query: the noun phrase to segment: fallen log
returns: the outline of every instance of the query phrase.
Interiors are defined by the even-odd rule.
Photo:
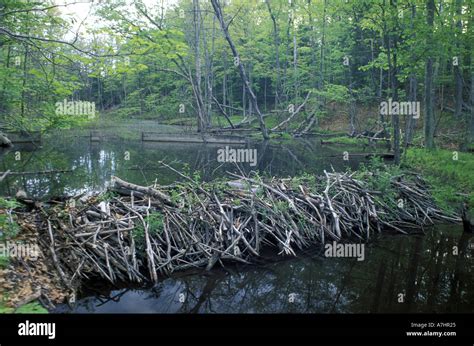
[[[145,187],[130,183],[127,182],[113,175],[112,180],[113,184],[113,188],[118,192],[124,193],[123,192],[128,190],[129,194],[134,192],[138,192],[144,195],[146,195],[150,197],[158,199],[170,205],[175,205],[171,200],[170,196],[166,194],[151,187]]]
[[[304,107],[308,100],[310,95],[311,95],[311,91],[309,91],[302,104],[299,105],[297,109],[292,112],[289,117],[271,129],[271,131],[276,131],[288,124],[301,110]]]
[[[1,172],[0,174],[1,174],[0,178],[0,182],[1,182],[12,172],[9,170],[5,172]]]
[[[38,171],[34,171],[16,172],[14,171],[0,172],[0,176],[1,174],[14,175],[35,175],[46,174],[65,173],[72,172],[71,168],[66,170],[52,170]]]

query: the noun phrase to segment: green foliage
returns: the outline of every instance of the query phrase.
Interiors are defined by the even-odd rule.
[[[4,197],[0,197],[0,209],[15,209],[20,207],[21,205],[20,203],[15,200],[3,198]]]
[[[10,215],[0,214],[0,229],[3,233],[4,234],[0,236],[0,238],[7,238],[5,239],[13,238],[17,235],[20,229],[20,228]]]
[[[4,234],[0,235],[0,240],[5,239],[9,239],[15,237],[18,233],[20,229],[19,225],[16,223],[14,215],[12,214],[12,210],[19,207],[19,203],[13,200],[10,200],[0,197],[0,211],[3,211],[0,214],[0,231]]]
[[[342,103],[346,103],[350,101],[349,93],[347,87],[343,85],[333,84],[327,83],[324,88],[323,90],[313,89],[312,91],[317,95],[323,97],[329,101],[334,101]]]
[[[148,223],[149,230],[150,234],[158,234],[163,232],[163,215],[160,213],[151,213],[145,221]]]
[[[38,302],[32,302],[24,305],[15,310],[15,309],[6,306],[5,303],[7,297],[2,297],[5,299],[2,301],[0,301],[0,314],[9,314],[13,313],[24,314],[46,314],[49,312]]]
[[[181,194],[179,190],[177,189],[172,189],[170,193],[170,198],[173,203],[178,204],[181,200]]]
[[[277,213],[282,213],[287,211],[290,207],[288,202],[283,200],[279,201],[277,201],[272,204],[272,209]]]
[[[474,155],[470,153],[455,152],[446,150],[438,150],[430,151],[422,149],[409,149],[404,160],[403,165],[412,169],[422,172],[431,184],[433,195],[437,202],[442,206],[448,209],[458,208],[461,202],[467,200],[472,209],[474,206]]]
[[[393,165],[388,165],[384,163],[383,159],[373,156],[367,164],[362,163],[359,168],[354,174],[354,178],[364,181],[366,183],[369,190],[378,192],[374,197],[374,199],[384,203],[394,208],[397,208],[397,201],[399,196],[397,194],[391,183],[394,178],[399,176],[403,176],[403,172],[400,167]]]
[[[56,114],[54,104],[66,98],[91,101],[102,111],[110,111],[115,119],[146,118],[177,125],[196,126],[198,110],[205,114],[209,126],[228,126],[216,104],[217,99],[235,124],[245,117],[256,118],[228,44],[217,25],[210,1],[199,2],[201,16],[191,16],[197,3],[187,0],[179,0],[162,14],[158,2],[112,0],[93,5],[90,10],[100,19],[101,25],[89,27],[87,39],[78,37],[74,46],[43,40],[26,40],[4,35],[0,50],[0,121],[7,129],[40,130],[81,126],[89,121],[85,117]],[[399,99],[405,99],[410,77],[416,77],[419,85],[424,79],[426,59],[430,56],[438,63],[436,84],[449,98],[454,89],[452,57],[460,57],[460,73],[465,77],[470,76],[473,35],[472,24],[473,7],[469,1],[438,1],[433,29],[426,22],[426,4],[416,4],[408,0],[381,3],[370,1],[247,1],[235,0],[223,6],[224,17],[233,19],[229,31],[257,98],[260,110],[264,113],[267,127],[272,128],[287,116],[286,110],[289,105],[300,105],[309,89],[313,93],[301,113],[288,124],[287,130],[294,130],[314,113],[319,120],[338,112],[345,112],[352,101],[374,110],[380,101],[392,93],[388,84],[389,61],[397,63],[396,75]],[[6,1],[0,12],[3,27],[14,33],[59,40],[73,29],[74,22],[54,9],[42,9],[38,1]],[[474,134],[464,135],[466,143],[472,142]],[[451,128],[459,127],[459,118]],[[356,122],[365,115],[358,113]]]
[[[150,213],[148,217],[144,219],[148,226],[148,231],[150,235],[163,233],[164,227],[164,219],[162,214],[158,212]],[[142,223],[140,221],[135,227],[132,234],[137,248],[139,252],[143,252],[146,248],[146,244],[145,229]]]
[[[0,269],[3,269],[8,267],[9,263],[9,258],[2,255],[0,255]]]
[[[317,185],[317,181],[315,176],[309,173],[305,172],[299,176],[293,177],[290,180],[290,185],[292,189],[299,189],[299,186],[302,185],[311,188],[315,188]]]
[[[107,202],[118,196],[119,195],[115,192],[110,190],[107,190],[107,191],[103,193],[98,197],[98,201],[101,202]]]
[[[193,179],[196,184],[199,184],[201,181],[201,173],[198,171],[194,171],[193,175],[192,176]]]
[[[32,302],[18,308],[15,313],[24,314],[46,314],[49,312],[38,302]]]

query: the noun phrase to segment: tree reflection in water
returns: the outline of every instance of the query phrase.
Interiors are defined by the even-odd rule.
[[[96,296],[83,298],[72,311],[66,306],[57,307],[57,312],[137,312],[160,313],[274,313],[299,312],[303,313],[430,312],[474,312],[473,270],[474,237],[463,232],[460,227],[439,226],[434,230],[428,231],[426,235],[401,236],[397,235],[380,237],[377,241],[367,245],[365,260],[360,262],[346,258],[325,258],[321,256],[307,256],[254,266],[230,266],[228,271],[221,269],[210,272],[199,272],[191,275],[179,274],[174,277],[165,279],[151,288],[119,290],[108,292],[109,296],[115,298],[106,301]],[[401,293],[404,303],[398,302]],[[290,301],[290,294],[294,294],[294,301]],[[455,256],[455,245],[459,252]],[[180,296],[186,298],[180,303]]]

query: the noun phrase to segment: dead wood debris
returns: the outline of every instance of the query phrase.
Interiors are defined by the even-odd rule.
[[[42,247],[49,252],[52,262],[65,286],[73,288],[82,280],[99,276],[111,282],[123,281],[138,282],[149,280],[156,281],[159,275],[196,267],[212,268],[216,263],[233,262],[250,263],[259,256],[263,247],[274,247],[279,254],[294,255],[301,249],[335,240],[356,239],[366,242],[373,234],[387,230],[408,233],[437,222],[460,222],[459,216],[446,214],[437,207],[421,177],[395,177],[390,184],[398,199],[403,199],[404,207],[398,208],[381,197],[381,191],[370,191],[365,183],[353,177],[354,173],[325,172],[325,176],[300,178],[263,180],[257,176],[232,175],[232,182],[198,183],[178,171],[184,181],[171,186],[140,186],[115,178],[111,190],[118,194],[114,196],[88,196],[74,206],[70,203],[58,204],[39,213]]]

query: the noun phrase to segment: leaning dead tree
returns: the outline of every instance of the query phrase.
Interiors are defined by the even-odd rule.
[[[311,95],[311,91],[309,91],[303,102],[292,112],[291,113],[289,117],[270,130],[275,131],[276,131],[285,126],[303,109],[306,104],[308,100],[310,95]]]
[[[58,271],[69,286],[78,286],[83,279],[101,277],[111,282],[157,280],[159,274],[166,275],[176,271],[199,267],[210,269],[217,264],[224,265],[232,262],[251,263],[260,257],[264,248],[273,250],[280,255],[295,256],[300,250],[334,241],[367,241],[376,233],[387,231],[403,233],[417,232],[424,227],[438,221],[447,222],[460,222],[460,218],[439,209],[430,195],[426,184],[419,176],[409,174],[392,178],[388,191],[374,190],[362,177],[356,178],[355,173],[326,173],[322,176],[311,176],[283,179],[263,179],[255,175],[247,176],[228,173],[231,179],[207,183],[198,182],[169,166],[163,164],[180,176],[182,181],[169,186],[140,186],[115,177],[109,191],[98,195],[88,195],[63,203],[55,201],[53,207],[34,210],[32,215],[22,215],[26,218],[36,220],[45,251],[49,253]],[[403,200],[403,208],[396,204]]]
[[[232,21],[226,24],[224,20],[224,16],[220,5],[218,0],[211,0],[212,5],[216,16],[219,21],[222,31],[228,43],[233,55],[235,64],[238,66],[240,75],[243,83],[247,92],[248,92],[251,103],[257,114],[260,128],[264,139],[269,139],[269,135],[264,121],[264,117],[259,108],[256,96],[252,88],[248,77],[239,55],[229,33],[228,28]]]

